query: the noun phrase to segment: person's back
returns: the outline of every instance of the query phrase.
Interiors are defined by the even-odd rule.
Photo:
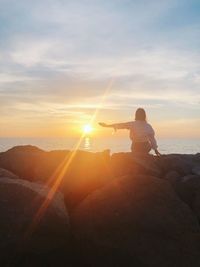
[[[157,145],[156,141],[154,137],[155,134],[153,129],[151,125],[145,121],[135,120],[130,125],[130,138],[132,141],[132,148],[131,146],[132,151],[141,152],[145,153],[146,151],[147,153],[152,149],[157,149]]]
[[[146,122],[146,114],[144,110],[145,109],[138,108],[135,114],[135,121],[128,122],[124,123],[118,123],[109,125],[104,123],[100,123],[101,126],[106,127],[113,127],[115,130],[120,129],[128,129],[130,132],[130,139],[132,140],[132,144],[131,148],[132,152],[142,153],[146,153],[150,152],[151,149],[154,149],[156,154],[160,156],[160,154],[157,149],[157,143],[154,136],[155,136],[154,130],[150,124]]]

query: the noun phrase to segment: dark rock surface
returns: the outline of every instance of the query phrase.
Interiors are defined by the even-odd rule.
[[[158,177],[161,175],[161,167],[156,164],[156,160],[154,156],[150,155],[141,157],[137,157],[135,156],[131,153],[125,153],[121,152],[119,153],[114,153],[111,157],[111,167],[113,174],[115,177],[119,177],[124,175],[135,174],[147,174],[154,175]]]
[[[164,177],[164,179],[165,179],[171,183],[173,185],[177,183],[180,179],[181,176],[180,175],[177,171],[174,171],[172,170],[168,172]]]
[[[0,178],[3,177],[11,178],[13,179],[20,178],[18,176],[7,170],[2,168],[0,168]]]
[[[198,266],[200,263],[199,249],[200,243],[200,228],[197,220],[188,206],[181,201],[176,195],[174,191],[166,181],[150,176],[127,176],[116,179],[108,185],[92,194],[85,199],[74,212],[72,218],[73,227],[76,238],[83,245],[86,255],[93,255],[87,258],[91,260],[90,266],[106,266],[106,261],[111,259],[114,252],[116,253],[113,260],[115,264],[118,262],[119,266],[123,266],[124,252],[128,262],[133,263],[137,261],[144,266]],[[109,252],[107,258],[103,252],[107,250]],[[131,264],[125,266],[132,266]]]
[[[34,181],[35,179],[35,169],[37,165],[40,161],[40,157],[45,153],[44,151],[36,147],[27,145],[29,146],[20,146],[14,147],[5,152],[0,153],[0,167],[8,170],[19,176],[19,177],[27,180]]]
[[[110,155],[109,151],[94,153],[83,151],[45,151],[33,146],[18,146],[0,154],[0,210],[1,214],[0,225],[0,262],[1,266],[22,267],[29,266],[51,266],[122,267],[126,266],[145,267],[155,267],[159,266],[172,267],[200,266],[200,226],[200,153],[193,155],[185,155],[173,154],[157,157],[152,155],[144,156],[136,156],[131,153],[115,153]],[[53,189],[62,191],[64,200],[58,192],[34,232],[27,238],[26,232],[33,223],[36,211],[48,199],[47,194],[50,190],[50,196]],[[65,206],[69,213],[69,218],[66,212]]]
[[[31,181],[38,181],[47,183],[51,185],[55,183],[60,178],[60,184],[59,186],[65,196],[65,200],[69,209],[73,208],[75,206],[90,193],[94,190],[102,186],[110,179],[112,179],[112,173],[109,165],[110,159],[109,151],[98,153],[93,153],[81,151],[76,151],[76,153],[67,150],[46,152],[36,147],[30,146],[19,146],[11,149],[4,153],[0,153],[0,168],[4,168],[19,176],[20,178]]]
[[[196,175],[199,175],[200,177],[200,164],[199,166],[195,166],[192,170],[192,173]]]
[[[177,184],[176,187],[176,191],[179,196],[183,201],[189,205],[194,214],[198,219],[200,223],[200,176],[196,175],[189,175],[184,177],[182,182]]]
[[[47,208],[43,210],[41,217],[39,211],[47,197],[49,189],[43,186],[20,179],[0,178],[0,212],[1,216],[0,225],[0,258],[1,266],[14,266],[29,254],[29,257],[35,258],[35,262],[39,257],[39,263],[41,257],[45,258],[48,254],[51,259],[51,253],[57,253],[57,251],[62,250],[69,243],[69,217],[65,206],[63,196],[57,192]]]
[[[184,177],[183,178],[182,182],[176,184],[176,191],[179,197],[186,203],[191,207],[192,207],[194,199],[196,195],[196,191],[198,191],[200,186],[200,177],[195,175],[188,175]]]
[[[192,161],[188,160],[185,159],[187,158],[181,155],[175,155],[171,154],[173,155],[165,155],[159,158],[158,163],[158,164],[161,168],[164,174],[165,173],[169,171],[169,170],[178,172],[182,176],[190,174],[194,165],[194,164]]]

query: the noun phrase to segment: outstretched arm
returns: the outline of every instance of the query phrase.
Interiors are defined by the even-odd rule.
[[[99,122],[99,125],[103,127],[114,128],[114,124],[108,124],[101,122]]]
[[[115,130],[120,129],[130,129],[130,123],[129,122],[125,123],[120,123],[112,124],[108,124],[101,122],[98,124],[103,127],[114,128]]]

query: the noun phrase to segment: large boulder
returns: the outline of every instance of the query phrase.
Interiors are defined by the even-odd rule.
[[[194,165],[194,163],[191,156],[190,157],[186,157],[186,155],[170,154],[172,155],[164,155],[159,158],[158,157],[157,163],[160,168],[161,168],[164,175],[170,171],[174,171],[178,172],[181,176],[184,176],[190,174]]]
[[[200,194],[200,176],[194,175],[188,175],[183,177],[181,182],[176,184],[175,188],[176,192],[182,201],[183,201],[187,204],[193,209],[194,202],[197,195]]]
[[[152,175],[158,177],[160,177],[162,173],[161,172],[161,168],[158,166],[156,158],[152,155],[134,155],[133,153],[129,152],[121,152],[119,153],[114,153],[111,157],[111,169],[113,173],[114,176],[118,177],[126,175],[145,174]]]
[[[188,206],[179,199],[168,182],[151,176],[136,175],[122,177],[115,180],[101,189],[88,196],[77,208],[72,215],[72,224],[74,236],[79,243],[86,258],[89,266],[119,266],[178,267],[200,266],[200,257],[199,253],[200,243],[200,228],[197,220]]]
[[[42,150],[36,147],[29,145],[25,146],[17,146],[12,148],[5,152],[0,153],[0,167],[8,170],[12,172],[21,178],[32,181],[36,180],[35,173],[36,167],[39,163],[40,162],[40,158],[45,152]]]
[[[7,170],[2,168],[0,168],[0,178],[3,177],[11,178],[13,179],[20,178],[18,176]]]
[[[197,154],[193,155],[194,159],[193,161],[194,161],[198,164],[200,164],[200,153],[195,153]]]
[[[105,185],[108,181],[114,178],[110,169],[110,156],[108,151],[95,153],[88,152],[77,150],[79,151],[71,151],[64,154],[62,151],[52,151],[47,153],[40,159],[40,163],[37,168],[36,172],[41,174],[51,183],[53,183],[59,179],[60,179],[60,189],[64,194],[67,207],[71,210],[76,206],[89,194],[99,188]]]
[[[6,152],[0,154],[0,167],[1,167],[13,172],[21,178],[27,180],[44,182],[52,185],[56,182],[59,187],[64,194],[66,203],[70,210],[78,204],[90,193],[105,184],[108,180],[112,178],[112,172],[110,168],[110,156],[109,151],[94,153],[79,150],[75,151],[62,150],[60,151],[53,151],[47,152],[33,146],[19,146],[11,149]],[[60,181],[58,185],[57,180]]]
[[[192,209],[194,213],[197,217],[200,223],[200,187],[198,187],[198,190],[197,188],[196,193],[193,201],[192,208]]]
[[[176,171],[170,171],[164,176],[164,180],[165,179],[172,185],[177,185],[175,184],[181,180],[180,178],[180,174]]]
[[[200,176],[198,175],[190,175],[183,177],[183,181],[176,186],[176,190],[180,198],[186,203],[190,206],[194,214],[195,214],[199,221],[200,223]]]
[[[196,166],[194,166],[193,170],[192,168],[192,173],[196,175],[199,175],[200,177],[200,164]]]
[[[67,249],[69,241],[69,221],[68,214],[65,207],[63,197],[61,193],[56,193],[50,201],[49,189],[47,187],[20,179],[0,178],[0,212],[1,216],[0,225],[0,258],[1,266],[23,266],[24,261],[25,259],[29,259],[29,264],[24,264],[26,266],[31,266],[31,258],[34,262],[33,266],[46,266],[50,262],[55,260],[54,257],[56,255],[64,259],[63,255],[67,254]],[[62,250],[65,250],[64,254],[60,255]],[[40,264],[42,259],[44,264]]]

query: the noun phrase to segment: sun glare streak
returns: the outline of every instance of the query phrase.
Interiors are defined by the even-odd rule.
[[[72,151],[70,156],[67,155],[65,159],[63,160],[54,173],[47,182],[46,186],[47,185],[51,183],[55,176],[56,174],[57,178],[56,177],[55,181],[52,186],[51,186],[47,196],[39,209],[34,217],[32,222],[25,235],[25,237],[27,237],[33,233],[40,221],[46,210],[50,204],[53,198],[59,187],[64,176],[67,171],[68,168],[72,162],[75,156],[77,151],[79,148],[82,141],[84,137],[84,134],[82,134],[82,135]]]
[[[50,189],[47,196],[42,204],[36,213],[30,226],[25,234],[26,238],[30,236],[34,231],[38,225],[41,219],[51,202],[61,183],[63,178],[67,171],[67,170],[72,162],[80,146],[82,141],[86,134],[92,131],[92,129],[91,125],[93,124],[96,117],[98,113],[102,107],[104,102],[112,87],[115,80],[113,76],[106,88],[104,94],[102,95],[102,99],[98,108],[96,108],[92,117],[87,125],[85,125],[84,130],[80,138],[75,146],[72,151],[70,157],[68,154],[65,158],[57,168],[53,174],[48,180],[46,184],[48,186],[52,183],[54,183],[50,187]]]
[[[106,98],[111,90],[115,80],[115,77],[111,78],[111,79],[107,87],[106,88],[104,93],[103,93],[101,101],[98,108],[96,108],[94,114],[93,113],[92,117],[90,121],[90,124],[93,124],[96,117],[99,112],[103,106],[103,102],[104,103]]]

